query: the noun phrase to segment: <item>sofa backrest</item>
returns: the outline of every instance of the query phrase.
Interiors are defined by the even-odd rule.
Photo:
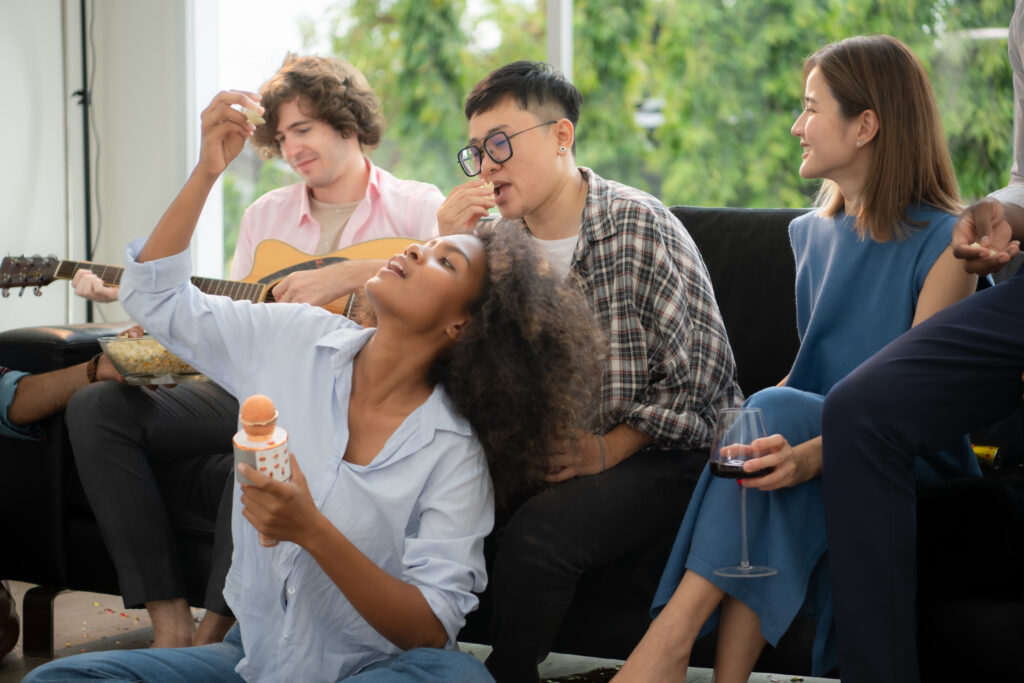
[[[796,217],[805,213],[808,209],[746,209],[675,206],[670,208],[693,238],[706,263],[737,364],[738,378],[745,395],[779,382],[789,371],[799,345],[795,313],[795,265],[788,237],[788,225]]]

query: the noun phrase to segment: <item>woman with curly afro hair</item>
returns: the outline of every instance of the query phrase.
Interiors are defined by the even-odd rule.
[[[605,356],[604,341],[578,287],[556,274],[527,235],[513,226],[484,224],[473,233],[482,241],[488,257],[488,281],[483,294],[471,307],[470,320],[461,339],[432,369],[432,377],[443,386],[458,411],[469,420],[484,447],[500,507],[507,509],[516,496],[536,487],[556,436],[588,430],[595,415]]]
[[[225,166],[238,155],[254,128],[233,105],[251,106],[253,94],[223,92],[204,116],[200,162],[149,238],[129,245],[120,299],[128,312],[170,350],[240,398],[258,393],[270,396],[289,435],[292,481],[276,481],[240,463],[232,508],[233,558],[223,594],[238,621],[221,644],[90,653],[51,662],[28,675],[34,681],[77,679],[86,668],[93,678],[172,681],[215,680],[282,681],[394,680],[397,671],[417,671],[416,681],[490,681],[482,662],[456,648],[456,637],[487,581],[482,545],[494,522],[493,478],[503,498],[525,485],[558,435],[589,427],[580,422],[591,413],[603,355],[601,339],[582,295],[556,277],[520,230],[499,227],[412,244],[389,259],[364,288],[378,322],[372,329],[308,304],[248,302],[204,294],[190,284],[190,241],[205,200]],[[272,548],[261,546],[258,533],[281,542]]]

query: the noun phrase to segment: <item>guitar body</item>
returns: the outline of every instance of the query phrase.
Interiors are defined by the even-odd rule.
[[[411,243],[421,243],[413,238],[381,238],[358,243],[330,253],[317,256],[299,250],[280,240],[262,240],[255,249],[252,270],[240,281],[250,283],[266,285],[264,301],[274,301],[270,289],[292,272],[317,269],[347,260],[385,260],[402,251]],[[356,319],[364,316],[353,316],[353,311],[358,305],[358,296],[354,294],[339,298],[323,306],[327,310]]]

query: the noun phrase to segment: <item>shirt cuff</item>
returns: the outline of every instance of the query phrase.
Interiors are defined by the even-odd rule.
[[[1024,209],[1024,184],[1012,184],[1004,188],[995,191],[987,196],[996,199],[1001,202],[1010,203],[1014,204]]]
[[[131,241],[126,248],[124,277],[121,284],[123,288],[151,292],[156,292],[171,289],[189,281],[191,274],[191,261],[190,248],[170,256],[141,263],[137,262],[137,258],[148,238],[144,237]]]

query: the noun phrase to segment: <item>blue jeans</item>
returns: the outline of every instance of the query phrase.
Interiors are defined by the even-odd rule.
[[[88,680],[164,683],[240,683],[244,680],[233,671],[244,655],[238,625],[231,629],[222,643],[196,647],[109,651],[81,654],[50,662],[32,671],[23,679],[23,683],[52,683]],[[471,655],[452,650],[418,648],[406,652],[395,658],[370,665],[360,672],[341,680],[354,681],[358,683],[479,683],[493,680],[482,663]]]

